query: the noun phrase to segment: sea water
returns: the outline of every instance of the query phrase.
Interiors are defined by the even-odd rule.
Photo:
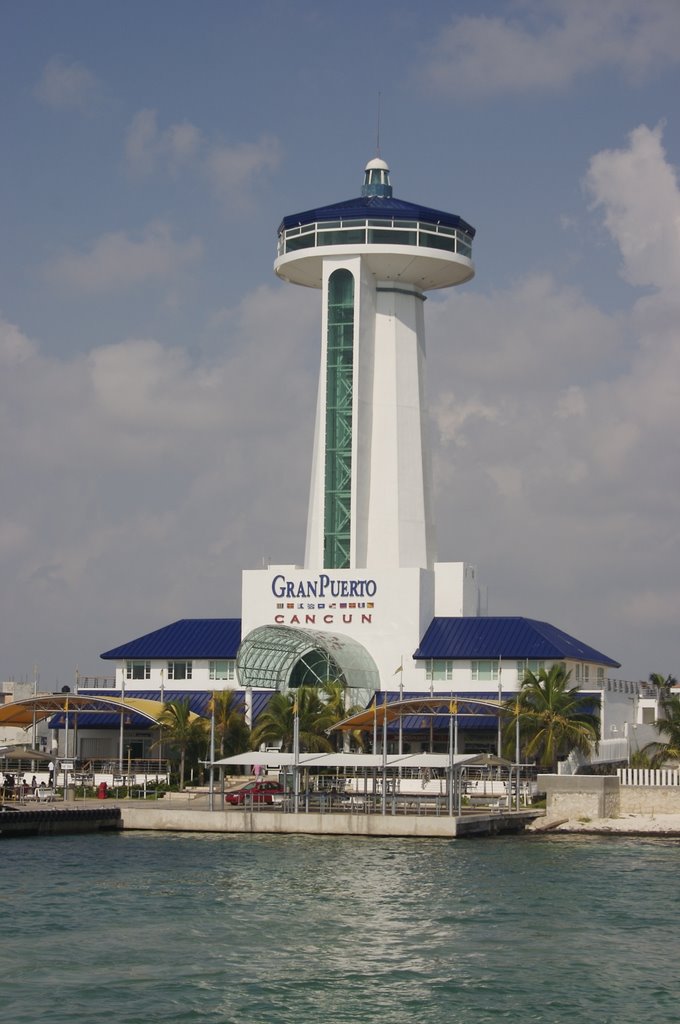
[[[672,840],[557,836],[494,838],[455,841],[126,833],[89,836],[2,840],[0,1003],[2,1020],[17,1024],[112,1024],[214,1022],[238,1024],[484,1024],[488,1022],[568,1022],[669,1024],[679,1019],[676,881],[680,844]]]

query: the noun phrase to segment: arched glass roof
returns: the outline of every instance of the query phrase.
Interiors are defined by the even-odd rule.
[[[241,685],[284,690],[302,685],[318,685],[330,680],[340,680],[350,688],[373,691],[379,688],[379,673],[373,658],[363,646],[349,636],[286,626],[270,625],[256,628],[245,637],[240,645],[236,660],[237,674]]]

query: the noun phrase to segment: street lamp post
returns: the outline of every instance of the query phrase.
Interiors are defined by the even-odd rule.
[[[386,763],[387,765],[387,719],[386,694],[383,703],[383,728],[382,751],[382,789],[381,812],[384,816],[386,814],[387,784]]]
[[[298,695],[296,693],[294,708],[294,729],[293,736],[294,758],[294,810],[297,814],[299,810],[299,758],[300,752],[299,723]]]
[[[214,811],[214,772],[215,750],[215,692],[213,692],[213,697],[211,703],[210,738],[210,763],[209,786],[209,810]]]
[[[125,670],[124,666],[122,670],[121,687],[121,702],[120,715],[119,738],[119,776],[123,776],[124,737],[124,712],[125,690]]]
[[[515,749],[517,778],[516,801],[516,809],[519,810],[520,802],[520,726],[519,703],[519,698],[517,702],[516,713],[515,738]]]

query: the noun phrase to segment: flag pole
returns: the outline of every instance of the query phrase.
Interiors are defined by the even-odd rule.
[[[398,752],[400,756],[403,754],[403,712],[400,707],[399,714]],[[395,674],[399,672],[399,702],[403,701],[403,653],[400,659],[400,665]],[[401,765],[398,772],[401,776]]]

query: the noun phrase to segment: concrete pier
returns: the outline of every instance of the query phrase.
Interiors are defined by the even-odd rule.
[[[533,810],[473,810],[458,816],[432,813],[409,814],[369,813],[345,810],[329,811],[303,810],[296,812],[275,807],[261,806],[209,810],[205,795],[173,794],[174,800],[143,801],[139,800],[109,800],[104,802],[92,799],[54,805],[15,808],[6,804],[0,815],[0,838],[24,835],[42,835],[100,831],[106,829],[134,831],[189,832],[235,834],[308,835],[343,835],[373,837],[457,838],[471,836],[488,836],[521,832],[544,812]]]
[[[345,812],[329,813],[302,812],[296,813],[260,808],[252,811],[242,808],[227,810],[181,809],[159,804],[138,804],[121,804],[122,826],[124,830],[185,831],[244,834],[315,835],[344,835],[374,837],[453,838],[520,832],[542,812],[528,811],[465,814],[461,816],[354,814]]]

